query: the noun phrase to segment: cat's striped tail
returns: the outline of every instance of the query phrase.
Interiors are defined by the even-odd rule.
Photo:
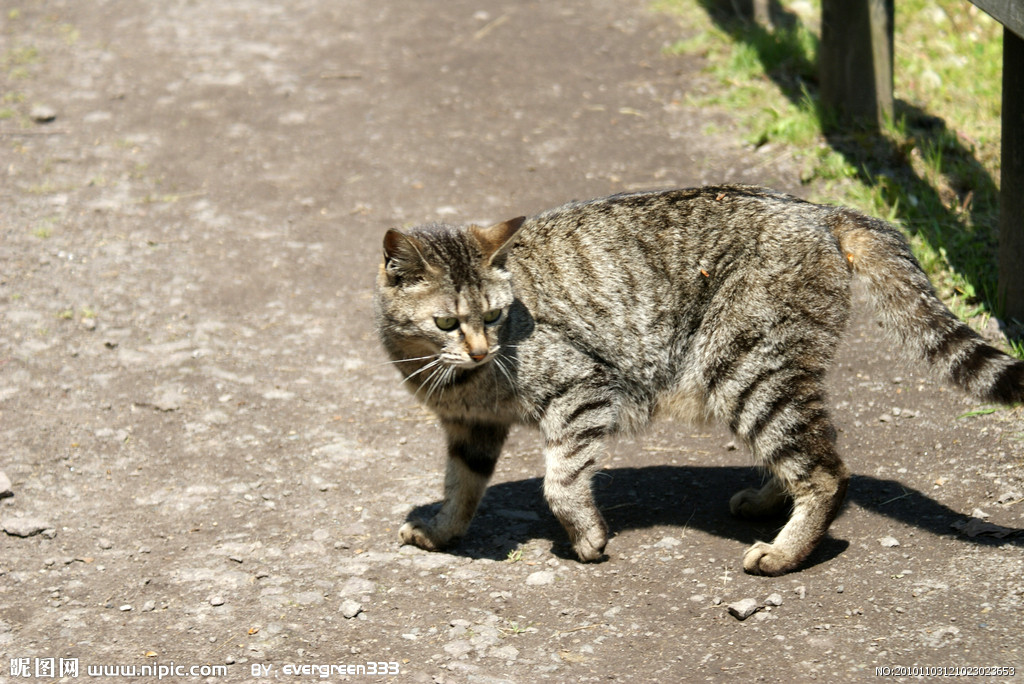
[[[866,284],[884,328],[900,347],[914,357],[924,359],[948,381],[976,398],[986,401],[1008,404],[1024,401],[1024,364],[991,346],[950,311],[936,295],[934,289],[913,255],[903,235],[891,225],[846,209],[840,209],[831,214],[829,223],[851,268]]]

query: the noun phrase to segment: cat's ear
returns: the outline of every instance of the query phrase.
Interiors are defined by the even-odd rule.
[[[470,230],[480,245],[489,264],[498,265],[504,258],[513,243],[513,239],[525,221],[525,217],[518,217],[486,228],[481,228],[477,226],[471,226]]]
[[[430,269],[423,255],[422,247],[414,237],[402,233],[396,230],[392,229],[385,234],[383,242],[384,269],[391,284],[394,285],[404,278],[414,278],[422,277]]]

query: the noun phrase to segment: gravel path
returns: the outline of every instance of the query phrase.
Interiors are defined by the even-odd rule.
[[[102,666],[136,667],[132,681],[324,681],[519,682],[850,679],[892,666],[1022,666],[1024,427],[1020,410],[959,417],[977,407],[896,361],[862,306],[832,381],[841,448],[854,474],[847,507],[804,570],[778,579],[746,576],[739,563],[745,546],[775,531],[731,519],[728,495],[760,479],[724,431],[663,422],[641,440],[621,440],[610,448],[597,492],[614,535],[604,564],[579,565],[542,498],[540,441],[534,432],[516,431],[467,540],[452,552],[431,554],[398,545],[397,529],[409,513],[437,504],[442,476],[441,433],[385,366],[372,327],[369,295],[385,228],[433,220],[491,222],[614,191],[726,181],[757,182],[801,194],[798,169],[745,148],[728,118],[689,106],[687,95],[718,87],[700,74],[701,63],[663,54],[661,46],[687,32],[633,0],[498,2],[169,0],[7,2],[0,30],[0,568],[0,683],[77,666],[80,679]]]

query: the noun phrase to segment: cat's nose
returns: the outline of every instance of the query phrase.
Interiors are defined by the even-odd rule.
[[[488,344],[485,336],[475,331],[468,331],[466,335],[465,344],[465,349],[467,354],[472,361],[478,363],[484,360],[488,354]]]

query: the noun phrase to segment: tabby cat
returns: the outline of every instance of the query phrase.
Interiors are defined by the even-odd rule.
[[[450,544],[468,528],[512,424],[538,425],[545,440],[544,496],[583,562],[602,558],[609,532],[590,491],[603,438],[638,431],[662,411],[691,420],[723,420],[771,476],[764,487],[737,492],[729,503],[735,516],[754,518],[792,511],[773,543],[757,542],[743,556],[746,572],[775,576],[796,569],[824,535],[842,503],[850,474],[835,451],[836,436],[825,397],[825,377],[851,311],[851,277],[860,275],[894,344],[927,362],[953,384],[984,401],[1015,403],[1024,399],[1024,365],[986,344],[942,304],[897,229],[848,209],[816,205],[762,187],[724,186],[620,195],[562,206],[528,219],[518,218],[486,228],[434,224],[385,234],[375,297],[375,313],[381,341],[411,391],[438,416],[447,437],[448,456],[443,505],[430,521],[408,521],[399,531],[403,541],[432,551]]]

